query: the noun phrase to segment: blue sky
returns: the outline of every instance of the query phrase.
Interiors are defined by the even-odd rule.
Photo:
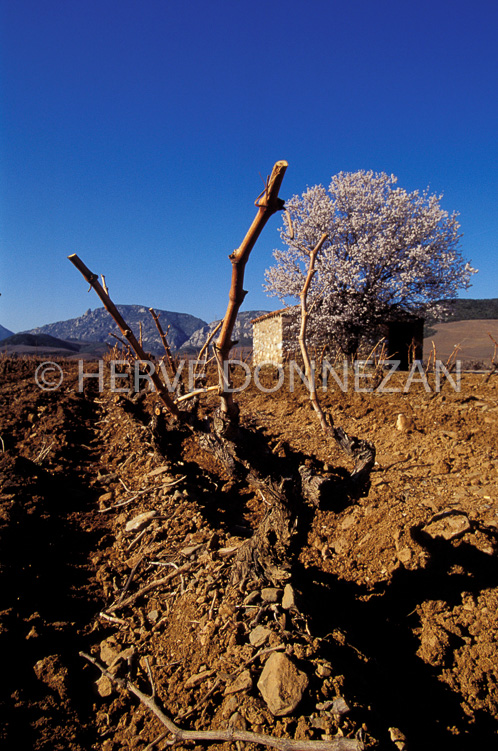
[[[464,297],[498,297],[497,245],[498,231],[498,5],[497,0],[403,0],[327,0],[246,2],[219,0],[3,0],[0,5],[0,107],[1,193],[0,324],[17,331],[73,317],[101,304],[66,257],[76,252],[94,272],[104,274],[114,301],[191,313],[209,321],[225,313],[231,268],[227,256],[241,241],[256,211],[252,205],[275,161],[285,159],[290,162],[280,195],[286,198],[317,183],[328,185],[333,173],[365,169],[396,174],[400,187],[444,193],[443,208],[460,211],[463,253],[480,271]],[[279,215],[267,224],[246,268],[246,309],[276,309],[279,301],[267,298],[262,288],[264,270],[272,263],[272,250],[279,245]]]

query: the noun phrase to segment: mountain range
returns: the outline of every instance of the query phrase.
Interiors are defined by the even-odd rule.
[[[81,317],[57,322],[35,328],[25,333],[36,334],[47,334],[68,341],[84,341],[103,342],[115,344],[116,340],[113,335],[123,337],[118,327],[103,306],[93,310],[89,309]],[[157,354],[164,351],[159,334],[153,319],[147,307],[138,305],[117,305],[119,312],[138,338],[141,330],[142,342],[145,350]],[[163,330],[167,333],[167,338],[172,350],[178,350],[183,343],[197,330],[206,325],[206,322],[191,315],[169,311],[156,310]]]
[[[121,332],[105,308],[101,307],[94,310],[88,310],[80,317],[48,324],[14,335],[6,329],[8,336],[4,337],[0,331],[2,347],[20,352],[24,345],[30,353],[33,348],[53,350],[57,348],[81,353],[101,355],[106,348],[102,343],[114,345],[117,337],[123,339]],[[219,321],[209,323],[192,315],[156,309],[156,313],[172,350],[186,354],[195,353],[202,347],[210,333],[215,329]],[[141,335],[143,347],[146,351],[156,355],[164,353],[164,348],[155,323],[147,307],[138,305],[117,305],[118,310],[137,337]],[[256,310],[239,313],[234,329],[233,337],[241,347],[252,347],[252,331],[251,320],[268,311]]]

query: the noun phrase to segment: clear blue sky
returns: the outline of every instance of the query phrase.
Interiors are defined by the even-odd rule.
[[[101,303],[66,257],[76,252],[94,272],[105,274],[114,302],[143,304],[193,314],[209,321],[225,314],[231,266],[226,256],[240,243],[254,215],[254,201],[276,159],[290,162],[281,193],[284,199],[317,183],[329,184],[332,174],[366,168],[396,174],[401,187],[444,192],[443,207],[461,214],[463,253],[480,271],[466,297],[498,297],[498,2],[494,0],[313,0],[261,1],[217,0],[1,0],[1,70],[1,195],[0,324],[17,331],[77,316]],[[262,291],[263,272],[272,262],[271,250],[279,245],[279,215],[270,220],[247,265],[245,310],[279,306]]]

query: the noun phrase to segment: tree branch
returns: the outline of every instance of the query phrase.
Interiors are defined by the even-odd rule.
[[[277,161],[274,167],[263,192],[254,203],[258,208],[258,212],[241,245],[229,257],[232,264],[232,274],[228,305],[220,334],[215,346],[218,366],[221,404],[221,410],[231,418],[236,418],[238,414],[238,409],[234,402],[230,387],[230,381],[225,364],[228,359],[229,353],[233,343],[231,339],[233,329],[239,309],[247,293],[243,288],[244,274],[245,267],[251,251],[269,218],[284,207],[284,201],[277,196],[288,164],[286,161]]]
[[[328,236],[325,232],[321,237],[319,241],[310,253],[309,259],[309,265],[306,280],[300,295],[301,311],[301,325],[298,339],[304,363],[305,373],[309,386],[310,400],[319,420],[324,433],[331,432],[325,416],[318,399],[315,384],[314,372],[312,370],[306,343],[306,330],[309,317],[309,312],[307,306],[307,296],[312,279],[315,273],[315,259]]]
[[[162,342],[163,346],[165,350],[167,360],[172,372],[173,376],[176,377],[177,369],[174,361],[172,357],[170,347],[163,329],[159,320],[159,316],[158,316],[153,308],[148,308],[154,321]]]
[[[315,270],[315,260],[328,235],[324,233],[317,244],[309,253],[309,263],[307,276],[300,295],[301,309],[301,326],[298,338],[303,359],[310,396],[311,403],[318,417],[324,435],[331,435],[345,452],[355,461],[355,466],[351,474],[352,480],[360,484],[367,478],[375,460],[375,448],[373,444],[367,441],[348,436],[342,428],[334,428],[331,417],[326,416],[320,404],[316,390],[314,374],[311,367],[306,338],[306,331],[309,314],[307,303],[307,296]],[[310,490],[310,478],[302,473],[303,487],[309,496]],[[319,493],[314,495],[319,498]]]
[[[98,280],[97,275],[92,273],[76,253],[67,257],[79,271],[95,291],[114,320],[139,359],[145,362],[149,362],[149,358],[111,299]],[[159,397],[170,413],[176,417],[180,417],[181,413],[169,394],[166,387],[161,380],[155,370],[150,375],[156,389]]]

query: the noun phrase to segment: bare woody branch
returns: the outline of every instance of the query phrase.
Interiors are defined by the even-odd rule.
[[[77,254],[73,254],[67,257],[79,271],[95,291],[110,314],[118,326],[139,360],[147,362],[149,358],[131,330],[119,312],[117,308],[105,290],[98,280],[98,276],[90,271]],[[180,411],[172,399],[167,389],[154,369],[150,376],[157,391],[159,397],[170,413],[176,417],[181,415]]]
[[[175,403],[180,403],[188,400],[194,398],[199,395],[211,392],[218,391],[219,387],[217,386],[209,386],[211,387],[200,388],[179,397],[175,399]]]
[[[309,356],[306,344],[306,332],[309,315],[307,304],[307,296],[311,282],[315,273],[315,264],[316,258],[328,235],[324,233],[317,244],[310,253],[310,257],[308,271],[304,286],[300,294],[301,314],[301,321],[300,332],[298,338],[305,369],[305,373],[309,386],[310,396],[310,400],[320,422],[322,429],[325,433],[329,432],[329,427],[324,413],[319,402],[316,390],[314,374],[312,370]]]
[[[205,369],[207,362],[207,350],[211,342],[222,326],[223,324],[223,320],[221,320],[212,331],[207,338],[198,355],[197,358],[196,368],[194,372],[197,374],[197,365],[201,360],[204,354],[206,353],[205,360],[203,364],[203,368]]]
[[[172,372],[173,376],[176,377],[177,371],[176,365],[173,359],[168,341],[160,322],[159,317],[156,313],[153,308],[149,308],[149,312],[150,312],[160,336],[163,346],[165,350],[167,360]]]
[[[284,202],[278,195],[288,163],[284,160],[276,162],[263,192],[254,203],[258,208],[258,212],[241,245],[229,256],[232,264],[232,273],[228,307],[223,322],[221,331],[215,347],[217,356],[221,404],[221,410],[232,418],[237,416],[238,409],[233,400],[229,379],[226,375],[225,363],[228,359],[230,350],[233,345],[231,337],[238,312],[247,292],[243,289],[244,273],[245,267],[251,251],[268,220],[273,214],[284,208]]]
[[[490,338],[494,344],[494,351],[491,360],[491,370],[487,374],[484,379],[484,383],[487,384],[493,374],[498,371],[498,359],[497,355],[498,349],[498,343],[495,338],[488,331],[487,334]]]
[[[307,324],[309,317],[309,312],[307,304],[307,296],[315,270],[315,264],[316,258],[328,235],[323,234],[318,243],[309,254],[309,264],[307,276],[302,290],[300,294],[301,310],[301,325],[298,339],[303,359],[310,395],[310,400],[319,420],[323,433],[332,436],[344,452],[348,454],[354,461],[355,465],[351,475],[352,480],[359,484],[363,483],[368,476],[375,461],[375,448],[373,444],[365,440],[361,440],[348,435],[341,427],[334,427],[331,417],[325,415],[319,401],[307,346],[306,335]]]
[[[128,343],[112,332],[109,332],[110,337],[111,336],[124,346],[125,350],[125,354],[133,359],[132,351]]]

